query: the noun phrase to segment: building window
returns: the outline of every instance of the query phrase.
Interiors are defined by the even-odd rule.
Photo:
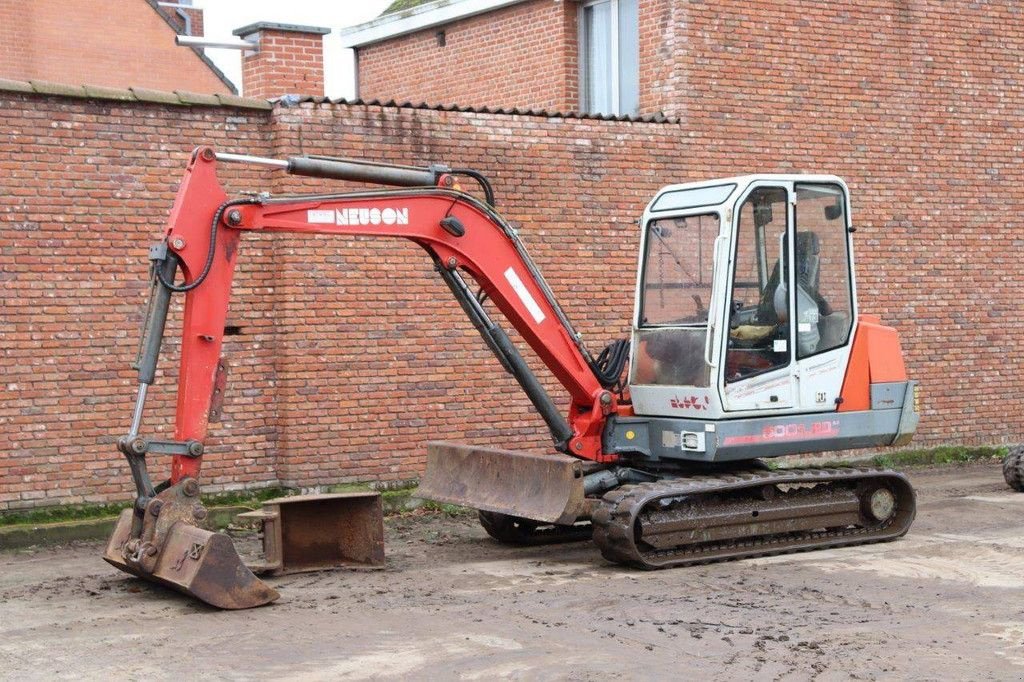
[[[582,111],[596,114],[633,115],[639,112],[638,15],[637,0],[589,0],[581,5],[580,12],[579,48],[580,60],[580,95]]]

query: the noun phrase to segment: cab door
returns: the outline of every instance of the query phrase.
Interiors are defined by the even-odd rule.
[[[846,372],[855,321],[853,270],[847,188],[838,181],[796,182],[794,186],[794,240],[796,292],[796,377],[798,389],[797,401],[801,411],[830,411],[835,410]]]
[[[791,312],[794,308],[793,281],[793,183],[761,181],[753,184],[734,215],[734,244],[728,302],[724,360],[721,364],[720,383],[724,410],[734,412],[792,409],[797,403],[794,344],[796,325]]]

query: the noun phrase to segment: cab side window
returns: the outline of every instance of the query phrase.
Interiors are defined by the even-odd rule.
[[[797,358],[804,358],[843,346],[847,343],[852,327],[852,298],[845,195],[841,188],[835,185],[797,184],[796,189],[795,221],[796,225],[796,250],[795,269],[797,288]]]
[[[709,386],[710,370],[704,358],[714,271],[714,244],[720,228],[720,216],[716,213],[682,217],[664,218],[651,221],[647,227],[640,307],[640,327],[634,335],[632,382],[642,385]]]

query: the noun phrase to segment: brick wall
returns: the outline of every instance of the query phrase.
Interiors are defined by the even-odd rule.
[[[0,482],[0,508],[124,499],[126,468],[117,458],[113,436],[125,430],[136,381],[130,369],[146,296],[145,249],[161,234],[183,165],[193,147],[206,141],[225,147],[267,154],[266,112],[203,107],[174,107],[2,93],[0,100],[0,154],[0,312]],[[227,339],[233,355],[233,416],[217,430],[217,440],[232,443],[209,459],[208,474],[220,485],[258,484],[275,478],[276,428],[273,401],[274,369],[273,318],[269,299],[250,296],[250,305],[232,315],[249,333]],[[236,291],[241,296],[267,290],[276,263],[270,242],[261,241],[249,246]],[[173,394],[157,390],[145,430],[170,436]],[[265,174],[249,171],[243,176],[235,167],[224,178],[234,190],[266,186]],[[171,343],[160,375],[176,375],[176,343]],[[157,480],[167,475],[167,458],[153,457]]]
[[[900,328],[911,375],[923,382],[923,418],[917,445],[1001,443],[1024,441],[1017,389],[1024,365],[1017,310],[1024,297],[1021,132],[1021,24],[1008,6],[947,5],[961,19],[957,29],[907,5],[874,4],[874,14],[815,7],[792,15],[772,2],[774,31],[736,7],[671,4],[659,21],[695,27],[679,62],[662,76],[679,94],[681,126],[311,103],[266,114],[242,109],[160,106],[0,93],[0,168],[0,285],[3,295],[0,330],[0,508],[128,498],[128,472],[112,441],[128,427],[135,380],[129,368],[145,295],[145,248],[159,233],[190,148],[204,142],[254,154],[337,153],[405,163],[439,161],[480,168],[495,181],[500,209],[514,221],[566,309],[594,349],[625,332],[631,310],[637,231],[633,223],[649,196],[664,183],[754,171],[824,171],[843,175],[852,187],[860,306]],[[225,349],[231,368],[224,420],[212,429],[204,477],[212,489],[271,483],[311,485],[351,480],[401,481],[420,474],[425,441],[441,438],[512,447],[544,448],[544,427],[465,322],[419,249],[405,243],[268,236],[245,243],[231,317],[243,333],[229,338]],[[232,189],[321,189],[342,183],[283,180],[268,172],[226,173]],[[170,422],[169,377],[160,383],[146,430],[164,434]],[[891,9],[886,30],[873,17]],[[175,374],[173,357],[162,371]]]
[[[168,91],[181,90],[205,93],[231,93],[230,87],[192,50],[174,44],[175,30],[144,0],[0,0],[0,78],[19,80],[38,80],[115,87],[141,87]]]
[[[168,18],[169,22],[179,34],[199,37],[204,36],[204,10],[198,7],[180,8],[157,7]]]
[[[189,8],[180,10],[189,17],[190,29],[190,35],[195,36],[205,36],[205,27],[204,10],[200,8]]]
[[[435,103],[455,103],[466,106],[513,107],[566,111],[578,107],[578,68],[576,58],[576,3],[534,0],[358,49],[358,85],[360,98]],[[438,31],[444,31],[444,45],[439,44]]]
[[[498,107],[572,112],[579,109],[579,3],[568,0],[534,0],[502,9],[358,48],[358,81],[360,98],[436,104],[452,103],[473,107]],[[668,0],[638,0],[639,20],[639,54],[640,114],[669,113],[678,97],[667,96],[671,84],[678,83],[677,43],[684,39],[678,4]],[[437,32],[444,32],[445,45],[439,45]]]
[[[678,64],[662,90],[669,114],[682,116],[691,151],[680,160],[690,176],[769,171],[831,172],[846,178],[851,187],[857,246],[858,294],[863,308],[900,327],[911,374],[922,379],[926,402],[921,442],[1024,441],[1017,386],[1024,373],[1024,348],[1019,331],[1019,302],[1024,299],[1024,274],[1020,264],[1024,230],[1024,142],[1024,7],[1009,0],[995,2],[937,1],[796,4],[735,1],[710,3],[672,3],[671,23],[686,34],[677,46]]]
[[[557,294],[594,347],[625,333],[632,294],[637,213],[674,155],[677,127],[336,105],[277,108],[272,117],[220,108],[186,108],[0,93],[0,124],[15,134],[0,142],[0,192],[12,199],[0,209],[0,278],[5,304],[0,320],[0,434],[9,445],[0,456],[0,509],[127,498],[130,488],[128,472],[114,442],[128,428],[136,378],[131,370],[146,291],[146,249],[159,236],[190,149],[201,142],[255,154],[338,153],[404,163],[447,162],[481,168],[493,178],[504,212],[516,223]],[[436,276],[420,248],[401,242],[279,236],[245,241],[228,321],[242,329],[225,344],[230,370],[223,420],[211,427],[203,479],[209,490],[278,483],[307,486],[358,480],[397,481],[419,476],[426,440],[442,438],[508,447],[544,449],[549,438],[512,379],[504,374]],[[144,432],[169,435],[177,344],[172,341],[147,410]],[[344,187],[343,183],[292,179],[226,166],[224,175],[231,189],[320,190]],[[166,476],[166,463],[153,456],[154,479]],[[624,188],[617,179],[629,171],[635,182]]]

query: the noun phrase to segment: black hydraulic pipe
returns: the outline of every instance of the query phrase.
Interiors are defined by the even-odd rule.
[[[484,193],[487,204],[494,208],[495,206],[495,200],[493,188],[489,180],[481,173],[472,169],[465,168],[451,169],[452,174],[459,175],[464,175],[473,179],[479,183]]]
[[[494,325],[489,331],[497,347],[501,350],[512,369],[512,373],[550,430],[556,449],[568,453],[568,446],[573,434],[571,427],[558,409],[501,327]]]
[[[442,278],[449,287],[465,312],[488,346],[496,356],[504,369],[515,378],[548,427],[557,450],[568,452],[568,446],[573,434],[570,426],[504,331],[491,320],[458,273],[445,269],[435,258],[435,263]]]
[[[365,182],[385,185],[414,187],[435,185],[437,181],[436,171],[411,167],[395,166],[362,162],[303,157],[290,157],[287,162],[287,172],[294,175]]]
[[[145,342],[139,359],[138,374],[140,383],[149,385],[154,382],[157,365],[172,292],[163,282],[173,282],[179,261],[177,255],[168,250],[163,261],[154,261],[154,267],[158,268],[160,277],[156,279],[152,294],[153,298],[144,334]]]
[[[154,272],[150,303],[137,365],[139,381],[138,394],[129,435],[120,439],[118,445],[128,462],[137,493],[133,531],[141,530],[141,515],[147,503],[156,493],[148,473],[145,458],[145,451],[136,451],[137,438],[148,386],[154,381],[171,298],[173,292],[164,282],[173,283],[179,262],[177,255],[167,249],[165,244],[159,244],[151,250]]]

